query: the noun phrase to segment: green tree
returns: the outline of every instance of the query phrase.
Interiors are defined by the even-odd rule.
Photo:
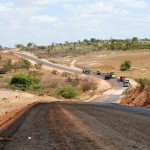
[[[33,43],[29,42],[27,45],[28,48],[31,48],[33,45]]]
[[[85,39],[82,41],[86,44],[88,44],[90,41],[86,39]]]
[[[120,70],[123,71],[124,71],[131,68],[131,61],[127,60],[123,62],[120,66]]]
[[[22,44],[17,44],[15,45],[17,49],[18,47],[20,50],[24,50],[26,47]]]
[[[138,41],[138,38],[137,37],[133,37],[132,40],[134,42]]]
[[[95,38],[91,38],[90,40],[92,43],[97,41],[96,40]]]

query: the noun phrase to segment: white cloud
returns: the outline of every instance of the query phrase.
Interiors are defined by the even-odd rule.
[[[46,5],[50,4],[50,5],[58,3],[63,3],[70,2],[68,3],[73,2],[81,2],[85,0],[36,0],[34,1],[28,0],[18,0],[22,2],[23,1],[24,3],[28,3],[38,5]]]
[[[14,3],[10,2],[6,3],[0,3],[0,16],[10,13],[13,9],[14,5]]]
[[[143,0],[112,0],[111,3],[118,7],[134,8],[138,8],[143,9],[148,7],[147,3]]]
[[[36,44],[46,41],[52,42],[52,41],[56,42],[68,40],[71,41],[76,39],[80,39],[94,37],[110,37],[121,36],[128,37],[136,35],[149,35],[150,31],[149,27],[150,21],[150,2],[147,0],[14,0],[14,3],[8,2],[0,2],[0,28],[1,36],[0,40],[4,43],[9,43],[7,39],[14,39],[14,41],[21,40],[22,38],[22,41],[27,40],[34,41],[34,36]]]
[[[39,16],[31,16],[30,19],[31,21],[41,23],[62,23],[61,19],[55,16],[41,15]]]
[[[113,35],[119,35],[123,36],[123,32],[120,32],[123,30],[125,36],[132,32],[132,31],[128,31],[133,29],[131,28],[142,27],[146,27],[149,21],[149,17],[141,12],[140,12],[142,8],[143,13],[144,12],[148,11],[150,13],[148,6],[149,6],[149,3],[145,3],[147,2],[143,0],[111,0],[105,1],[101,0],[101,1],[96,0],[92,3],[80,4],[75,7],[73,5],[69,4],[65,4],[63,5],[66,10],[70,12],[70,16],[68,18],[68,26],[74,30],[74,32],[77,32],[83,34],[89,33],[94,34],[98,34],[99,32],[102,36],[103,35],[108,33]],[[133,32],[137,31],[133,30]]]

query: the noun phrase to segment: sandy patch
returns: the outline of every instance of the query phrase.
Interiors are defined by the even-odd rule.
[[[43,102],[56,101],[56,99],[52,97],[48,96],[38,96],[28,93],[20,91],[14,91],[2,89],[0,91],[0,127],[6,122],[7,124],[8,120],[13,119],[16,115],[17,114],[21,112],[22,110],[35,103]]]

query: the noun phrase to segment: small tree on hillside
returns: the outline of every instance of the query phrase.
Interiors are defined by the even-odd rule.
[[[120,69],[122,71],[124,71],[131,68],[131,61],[125,60],[127,61],[125,61],[121,64]]]

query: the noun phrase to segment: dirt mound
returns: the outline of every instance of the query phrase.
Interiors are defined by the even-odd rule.
[[[134,106],[143,106],[150,107],[150,86],[146,86],[144,87],[138,87],[134,89],[132,89],[128,91],[127,92],[123,97],[120,102],[120,104]]]

